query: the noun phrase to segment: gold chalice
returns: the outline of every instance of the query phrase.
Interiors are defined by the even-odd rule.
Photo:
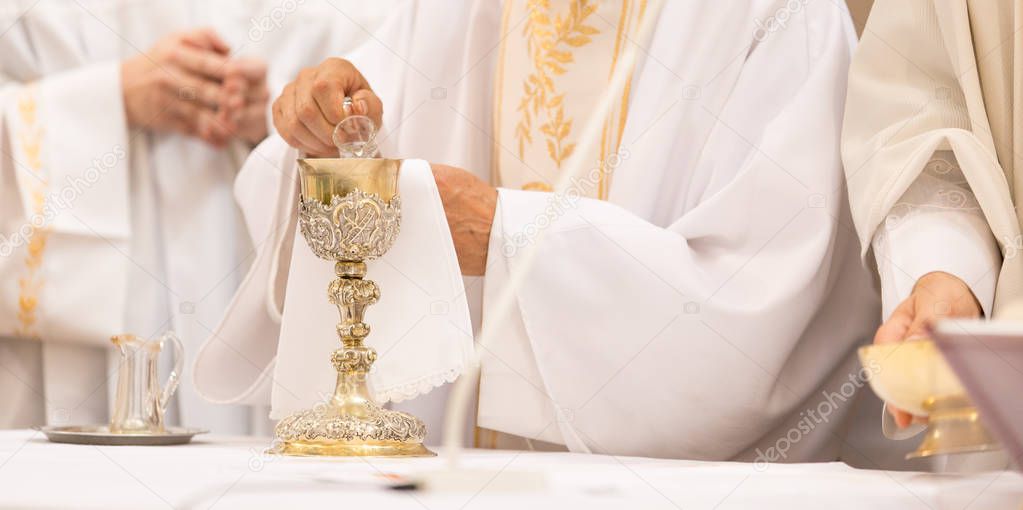
[[[367,386],[367,377],[376,358],[376,351],[363,343],[371,328],[363,320],[365,309],[379,300],[379,288],[373,281],[365,279],[366,261],[379,257],[390,248],[398,235],[401,214],[398,187],[400,160],[347,158],[343,159],[299,159],[301,190],[299,221],[300,231],[315,255],[334,262],[336,277],[328,286],[327,297],[337,307],[341,318],[336,328],[342,346],[333,352],[331,361],[338,374],[334,393],[328,401],[286,417],[275,427],[276,445],[273,451],[289,455],[324,456],[434,456],[423,444],[427,429],[421,420],[409,414],[386,409],[375,403]]]
[[[999,449],[999,445],[986,430],[976,409],[969,399],[964,388],[933,342],[926,338],[898,343],[863,346],[857,351],[864,367],[872,367],[868,370],[870,386],[881,399],[914,415],[928,417],[928,427],[922,443],[907,458],[925,457],[942,454],[977,452]]]

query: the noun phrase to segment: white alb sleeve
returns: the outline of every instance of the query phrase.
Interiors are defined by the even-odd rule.
[[[909,296],[917,280],[928,273],[940,271],[954,275],[967,284],[977,299],[986,315],[990,316],[997,278],[1001,264],[1001,253],[980,207],[951,151],[939,151],[891,210],[872,241],[881,284],[883,315],[886,320],[898,305]]]

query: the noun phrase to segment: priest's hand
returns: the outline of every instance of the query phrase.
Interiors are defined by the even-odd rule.
[[[432,169],[443,205],[455,247],[462,275],[480,276],[485,273],[490,235],[496,208],[498,194],[496,189],[467,171],[446,165],[432,164]]]
[[[267,115],[267,106],[270,99],[266,81],[267,66],[264,61],[254,58],[240,58],[225,63],[223,84],[217,117],[217,122],[227,128],[230,133],[251,145],[256,145],[268,135]]]
[[[312,156],[337,156],[338,150],[333,142],[333,129],[348,113],[369,116],[379,129],[382,119],[383,105],[360,72],[349,61],[338,58],[328,58],[317,66],[303,69],[295,80],[286,86],[279,97],[275,100],[272,108],[274,128],[292,146]],[[353,98],[352,111],[346,113],[342,107],[345,96]]]
[[[982,308],[970,289],[962,280],[948,273],[942,272],[931,272],[918,279],[910,296],[895,309],[891,316],[878,330],[874,339],[874,344],[898,342],[926,335],[926,325],[937,319],[948,317],[975,318],[982,316]],[[894,417],[897,425],[901,428],[909,425],[915,418],[908,413],[889,404],[887,408]]]
[[[130,127],[152,130],[158,132],[174,132],[197,137],[215,146],[223,146],[231,135],[230,130],[216,119],[218,105],[222,98],[222,86],[229,47],[212,29],[198,29],[168,36],[158,42],[147,52],[125,60],[121,66],[121,82],[126,119]]]

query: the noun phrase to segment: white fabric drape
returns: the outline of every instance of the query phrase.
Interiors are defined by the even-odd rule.
[[[874,310],[864,270],[851,252],[857,248],[850,229],[840,223],[845,215],[838,149],[839,122],[851,37],[843,9],[811,1],[788,27],[751,42],[756,20],[770,15],[781,3],[741,12],[667,3],[648,51],[658,60],[644,59],[635,77],[623,142],[630,155],[614,172],[609,203],[583,199],[551,221],[534,264],[515,293],[518,309],[501,328],[490,359],[484,354],[480,426],[566,444],[571,450],[698,458],[754,457],[798,425],[800,413],[819,404],[821,388],[843,384],[849,369],[837,370],[854,346],[869,337]],[[484,321],[502,312],[486,306],[503,286],[500,263],[513,271],[522,251],[513,249],[549,216],[550,195],[502,190],[499,221],[491,240],[491,255],[505,259],[488,269]],[[786,458],[820,459],[835,455],[837,416],[788,450]],[[703,34],[671,28],[687,18],[739,36],[701,48]]]
[[[367,309],[366,320],[373,330],[366,343],[379,353],[369,380],[379,402],[398,402],[416,397],[453,380],[474,362],[470,319],[465,293],[441,202],[428,164],[420,160],[402,161],[399,182],[402,215],[401,236],[381,259],[368,262],[368,275],[381,289],[380,301]],[[301,235],[294,234],[297,217],[297,151],[287,146],[279,137],[271,137],[257,148],[258,155],[249,159],[239,179],[240,188],[257,189],[246,183],[265,181],[278,190],[278,207],[266,208],[265,194],[238,193],[243,209],[262,225],[253,229],[263,233],[266,224],[281,226],[280,232],[289,234],[272,244],[292,253],[282,268],[269,273],[286,277],[286,302],[273,301],[273,329],[281,331],[273,356],[273,378],[270,419],[281,419],[297,411],[312,407],[333,393],[337,375],[329,361],[331,353],[340,347],[334,329],[338,320],[336,308],[327,301],[324,292],[308,292],[310,288],[324,287],[335,278],[332,262],[319,260],[309,249]],[[235,372],[220,369],[225,362],[235,365],[247,363],[239,352],[258,352],[261,360],[266,354],[266,323],[250,318],[254,310],[265,317],[265,309],[255,308],[245,299],[236,299],[197,357],[195,382],[199,391],[206,397],[219,403],[266,400],[265,388],[249,387],[238,388]],[[268,299],[273,291],[267,279],[247,278],[240,288],[237,297],[258,296]],[[264,260],[276,252],[269,249],[261,251],[253,274],[273,263]]]

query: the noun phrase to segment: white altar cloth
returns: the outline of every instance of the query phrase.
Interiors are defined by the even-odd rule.
[[[494,489],[498,480],[463,492],[394,491],[375,488],[367,479],[386,473],[405,475],[444,467],[443,458],[394,460],[334,460],[274,457],[261,453],[268,443],[264,439],[199,436],[192,445],[168,447],[103,447],[51,444],[38,431],[0,431],[0,508],[215,508],[343,508],[351,510],[403,509],[430,510],[457,509],[529,509],[552,508],[578,510],[583,508],[702,509],[846,509],[1020,509],[1023,502],[1023,475],[1011,472],[953,475],[856,470],[840,463],[753,466],[746,463],[681,461],[579,454],[473,450],[464,453],[463,466],[505,473],[537,469],[547,474],[548,486],[545,491],[505,492]]]

